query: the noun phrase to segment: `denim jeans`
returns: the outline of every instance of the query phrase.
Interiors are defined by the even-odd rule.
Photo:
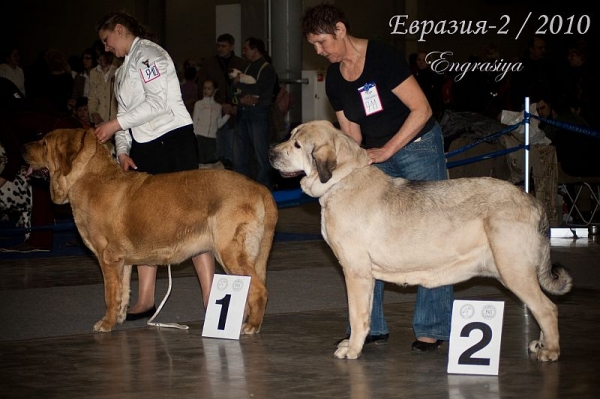
[[[270,134],[269,115],[270,107],[238,107],[237,120],[233,143],[233,170],[249,177],[264,185],[270,189],[272,188],[271,175],[271,166],[268,157]],[[256,159],[256,166],[253,164]]]
[[[220,159],[224,159],[233,162],[233,145],[234,129],[229,127],[227,122],[225,125],[218,129],[217,134],[217,157]]]
[[[437,123],[431,130],[399,151],[386,161],[375,165],[388,175],[395,177],[401,177],[413,180],[446,180],[447,174],[442,132],[440,127]],[[418,286],[413,319],[413,327],[416,338],[427,337],[442,340],[449,340],[453,297],[453,287],[451,285],[430,289]],[[384,281],[376,280],[375,285],[371,318],[370,335],[377,335],[385,334],[389,332],[383,311]]]

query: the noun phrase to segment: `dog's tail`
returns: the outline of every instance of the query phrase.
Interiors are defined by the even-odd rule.
[[[565,267],[561,263],[549,264],[549,261],[548,266],[540,268],[538,271],[538,280],[543,289],[552,294],[557,295],[562,295],[568,293],[572,287],[572,277]]]
[[[572,287],[572,278],[566,268],[562,265],[558,263],[552,264],[550,256],[550,230],[549,221],[542,205],[536,202],[536,206],[539,216],[538,233],[542,241],[540,249],[541,261],[537,271],[538,280],[542,288],[548,292],[555,295],[562,295],[568,293]]]

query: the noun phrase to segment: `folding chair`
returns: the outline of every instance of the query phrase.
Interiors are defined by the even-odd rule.
[[[571,204],[565,219],[563,221],[564,224],[569,224],[569,220],[571,220],[571,216],[577,214],[583,223],[584,226],[591,224],[595,215],[600,209],[600,177],[578,177],[567,175],[562,169],[560,163],[558,165],[558,174],[559,192],[566,194],[566,195],[571,202]],[[590,195],[590,214],[589,218],[586,218],[578,206],[577,201],[589,191]],[[573,185],[575,187],[575,191],[572,195],[567,188],[567,184]],[[594,185],[595,185],[597,191],[594,191]]]

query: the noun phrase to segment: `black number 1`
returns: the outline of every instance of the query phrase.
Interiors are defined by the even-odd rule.
[[[226,325],[228,311],[231,298],[231,294],[226,294],[225,297],[219,300],[215,300],[217,305],[222,305],[218,324],[217,329],[220,330],[225,330],[225,323]]]
[[[492,336],[492,330],[490,326],[484,323],[478,322],[466,324],[461,331],[461,337],[468,337],[473,330],[478,330],[482,331],[483,335],[480,341],[467,350],[459,357],[458,364],[473,365],[480,365],[485,366],[490,365],[490,358],[475,358],[471,356],[480,350],[484,348],[490,343]]]

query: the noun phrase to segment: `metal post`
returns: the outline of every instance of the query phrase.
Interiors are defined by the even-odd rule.
[[[524,118],[524,142],[525,146],[524,157],[524,164],[525,174],[524,172],[525,179],[524,184],[525,192],[529,193],[530,170],[529,169],[529,138],[530,118]],[[525,97],[524,115],[525,117],[525,113],[529,113],[530,101],[529,97]]]

